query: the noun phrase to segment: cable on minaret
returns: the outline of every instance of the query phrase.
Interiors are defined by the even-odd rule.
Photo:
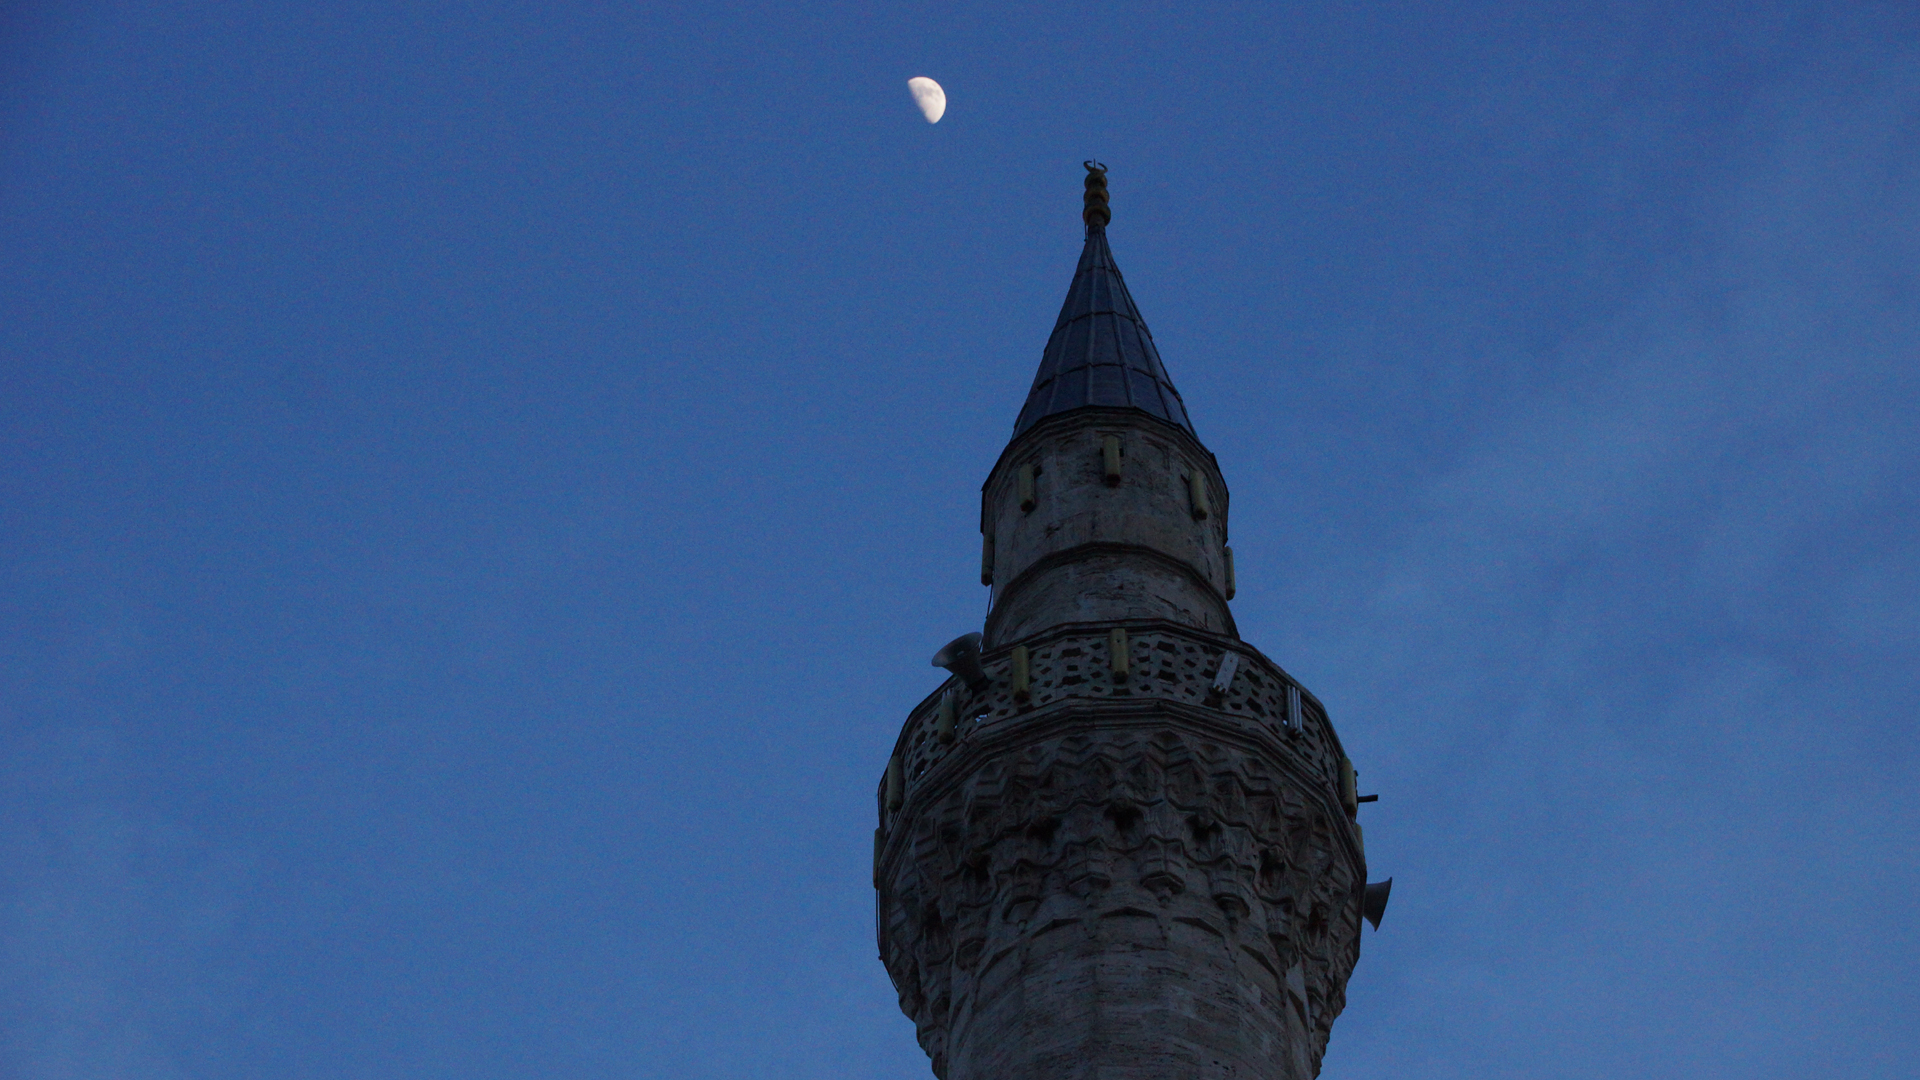
[[[1111,220],[1106,166],[1092,159],[1083,163],[1088,173],[1085,184],[1083,219],[1089,231],[1103,229]]]

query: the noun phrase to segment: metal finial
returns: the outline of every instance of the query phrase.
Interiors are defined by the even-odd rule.
[[[1102,229],[1111,221],[1107,183],[1107,167],[1097,161],[1089,160],[1083,163],[1088,173],[1085,182],[1083,220],[1089,230]]]

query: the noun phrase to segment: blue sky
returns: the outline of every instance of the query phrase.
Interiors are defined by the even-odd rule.
[[[1920,662],[1920,10],[1906,4],[721,5],[282,3],[12,5],[0,25],[0,1075],[54,1078],[883,1078],[928,1075],[874,953],[868,867],[873,787],[904,711],[937,683],[929,653],[980,621],[976,490],[1010,431],[1078,255],[1080,160],[1112,167],[1114,250],[1198,427],[1232,485],[1241,632],[1319,693],[1379,802],[1363,810],[1374,876],[1397,879],[1384,930],[1368,934],[1325,1077],[1909,1077],[1920,1050],[1916,931]],[[927,126],[904,87],[923,73],[947,87],[947,118]]]

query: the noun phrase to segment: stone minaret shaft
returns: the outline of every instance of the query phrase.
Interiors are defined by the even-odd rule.
[[[982,492],[983,580],[995,588],[977,668],[960,656],[951,679],[910,714],[881,784],[875,861],[880,953],[936,1074],[944,1080],[1087,1080],[1304,1079],[1315,1076],[1359,950],[1362,910],[1377,921],[1385,890],[1368,890],[1352,769],[1319,703],[1275,664],[1239,640],[1228,605],[1236,588],[1227,532],[1228,492],[1213,455],[1200,443],[1108,249],[1105,172],[1088,164],[1085,249],[1026,405]]]

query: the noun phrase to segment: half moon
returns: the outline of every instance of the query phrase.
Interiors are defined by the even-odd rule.
[[[913,98],[929,124],[936,123],[943,117],[946,107],[946,96],[941,86],[933,79],[922,76],[908,79],[908,85]]]

